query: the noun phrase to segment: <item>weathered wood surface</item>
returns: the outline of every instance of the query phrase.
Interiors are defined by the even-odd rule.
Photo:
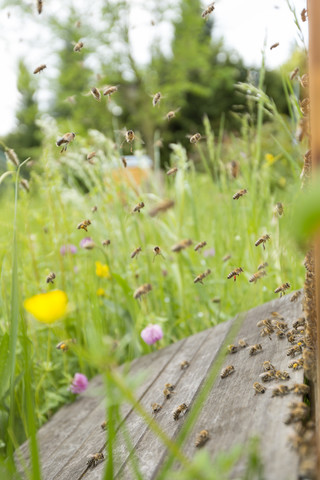
[[[251,358],[245,348],[233,355],[226,355],[224,366],[233,364],[236,372],[224,379],[218,377],[184,446],[185,455],[191,459],[196,450],[194,443],[196,433],[205,428],[210,431],[210,439],[205,446],[213,457],[237,444],[243,444],[254,435],[260,436],[262,459],[266,466],[265,479],[293,480],[297,478],[298,458],[288,444],[288,438],[293,429],[283,423],[288,413],[288,403],[301,399],[293,394],[280,398],[271,398],[272,389],[283,381],[267,383],[267,393],[255,396],[252,384],[259,379],[263,361],[268,360],[278,369],[290,371],[291,377],[287,384],[303,383],[303,370],[293,371],[287,368],[291,359],[286,354],[290,344],[284,339],[261,337],[256,323],[276,311],[284,316],[290,328],[293,322],[302,315],[301,300],[290,302],[290,294],[247,312],[236,340],[244,337],[250,345],[261,342],[264,350]],[[188,414],[177,421],[173,420],[172,411],[183,402],[191,407],[233,323],[229,321],[180,341],[175,344],[134,361],[129,372],[134,377],[141,371],[145,372],[145,380],[137,389],[136,395],[142,405],[149,411],[152,402],[162,403],[163,408],[155,417],[159,425],[170,438],[175,438]],[[101,378],[97,377],[90,382],[90,389],[73,404],[65,406],[45,425],[40,429],[38,436],[41,454],[43,480],[102,480],[105,462],[87,470],[86,459],[89,454],[101,451],[105,454],[106,434],[99,426],[105,417],[105,404]],[[144,479],[155,479],[166,456],[166,448],[147,426],[139,415],[128,405],[123,405],[122,415],[133,446],[139,470]],[[117,433],[114,451],[116,460],[114,477],[129,480],[135,477],[121,427]],[[176,385],[175,394],[167,401],[162,392],[166,382]],[[245,464],[239,462],[234,473],[234,478],[240,478]],[[28,463],[28,449],[25,443],[19,450]],[[179,365],[182,360],[188,360],[191,365],[185,370],[181,370]]]

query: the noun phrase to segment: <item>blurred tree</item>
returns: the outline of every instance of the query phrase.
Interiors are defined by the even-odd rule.
[[[19,108],[16,114],[17,122],[17,126],[14,131],[5,137],[4,142],[7,146],[15,150],[20,160],[21,161],[27,157],[36,158],[41,144],[41,133],[39,128],[36,124],[36,120],[39,114],[38,105],[35,99],[36,86],[34,78],[22,60],[19,60],[19,70],[17,84],[18,90],[21,96],[19,102]]]

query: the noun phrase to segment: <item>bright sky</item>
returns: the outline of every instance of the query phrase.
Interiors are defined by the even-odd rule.
[[[259,66],[261,59],[261,51],[266,37],[267,40],[267,56],[266,60],[267,68],[276,68],[288,59],[290,52],[299,41],[297,31],[293,17],[289,10],[286,0],[216,0],[214,14],[215,19],[214,37],[224,37],[226,47],[238,52],[248,66]],[[0,136],[8,132],[15,126],[15,113],[19,100],[19,94],[16,88],[18,58],[23,56],[31,71],[41,63],[50,63],[50,55],[48,51],[50,40],[46,32],[24,23],[15,17],[15,8],[7,7],[0,10],[0,47],[1,63],[0,88]],[[151,26],[152,17],[148,15],[139,0],[132,0],[131,20],[134,27],[130,34],[135,59],[141,63],[148,61],[149,57],[149,49],[155,36],[161,37],[162,48],[166,51],[170,51],[170,41],[172,37],[172,29],[166,24]],[[294,4],[307,43],[307,23],[301,23],[300,18],[300,12],[306,5],[306,0],[289,0]],[[48,1],[44,3],[44,15],[47,8],[51,11],[58,11],[63,5],[62,0]],[[45,79],[42,79],[43,98],[47,97]],[[49,68],[41,74],[50,76],[55,73],[54,66],[49,74]],[[271,51],[268,47],[279,41],[279,46]],[[41,16],[34,12],[39,21]],[[91,9],[86,0],[86,8]],[[76,0],[78,5],[81,0]]]

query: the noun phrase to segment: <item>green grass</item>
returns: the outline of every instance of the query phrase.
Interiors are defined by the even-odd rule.
[[[113,366],[171,343],[228,319],[243,311],[275,298],[274,289],[283,282],[290,282],[293,290],[303,285],[302,255],[298,252],[292,236],[292,215],[288,215],[297,195],[297,173],[301,170],[302,147],[294,141],[294,120],[279,116],[272,101],[251,86],[242,85],[240,89],[248,94],[252,103],[252,118],[239,116],[242,135],[224,134],[223,125],[214,136],[208,119],[203,120],[207,140],[193,147],[199,164],[190,160],[181,145],[172,145],[170,165],[179,167],[177,175],[169,178],[156,169],[141,186],[124,180],[125,171],[110,139],[95,131],[90,131],[87,138],[77,137],[66,153],[61,156],[54,145],[57,127],[53,124],[46,130],[42,155],[32,167],[23,167],[30,175],[31,193],[15,190],[10,174],[0,177],[0,192],[2,205],[0,249],[1,278],[0,359],[3,375],[0,385],[0,417],[1,447],[8,476],[14,471],[12,457],[13,449],[27,438],[31,439],[32,468],[29,478],[36,480],[40,478],[36,431],[61,405],[72,400],[73,396],[68,389],[74,373],[81,372],[90,377],[102,372],[116,405],[125,400],[131,402],[161,438],[171,454],[163,470],[164,476],[172,461],[179,459],[187,471],[208,460],[200,455],[190,467],[179,447],[187,435],[199,411],[201,398],[210,390],[218,371],[219,361],[210,375],[200,399],[176,443],[171,442],[142,408],[136,404],[128,379],[115,373]],[[65,318],[49,327],[38,322],[23,310],[23,299],[55,288],[63,289],[68,295],[69,309]],[[160,323],[164,332],[164,339],[153,348],[143,343],[139,332],[150,323]],[[172,253],[171,246],[188,237],[195,243],[206,240],[205,250],[214,248],[214,255],[207,257],[190,247],[180,253]],[[148,211],[164,198],[174,199],[175,207],[156,217],[150,217]],[[268,275],[255,284],[247,282],[261,262],[269,263]],[[109,420],[109,434],[112,439],[119,414],[111,399],[107,409]],[[152,291],[140,301],[133,299],[133,292],[142,283],[152,283]],[[77,342],[65,354],[55,348],[56,343],[68,338],[75,338]],[[235,180],[229,176],[227,165],[232,159],[240,162],[240,175]],[[95,265],[97,261],[109,266],[111,278],[98,278]],[[80,248],[79,243],[86,236],[91,236],[97,246],[91,251]],[[60,255],[61,246],[72,243],[78,247],[76,255]],[[254,245],[259,236],[267,232],[272,236],[265,249]],[[245,271],[235,282],[227,279],[228,273],[240,265]],[[86,153],[94,148],[97,152],[96,163],[92,166],[84,160]],[[193,284],[194,277],[209,268],[212,273],[200,284]],[[272,212],[277,201],[284,203],[285,213],[281,219]],[[113,472],[112,443],[110,441],[106,478]],[[76,228],[80,221],[89,218],[92,222],[87,233]],[[231,198],[241,188],[248,188],[248,194],[236,201]],[[139,214],[131,211],[140,200],[147,206]],[[52,270],[56,275],[55,285],[46,284],[46,277]],[[130,253],[139,246],[143,247],[138,259],[130,259]],[[153,248],[159,245],[165,257],[154,257]],[[272,116],[272,122],[262,124],[263,111]],[[269,165],[265,158],[267,152],[277,160]],[[111,239],[111,244],[103,248],[102,240]],[[229,253],[232,258],[224,263],[221,259]],[[219,304],[211,302],[214,296],[222,299]],[[115,181],[113,175],[116,169],[121,180]],[[99,288],[105,291],[104,297],[96,295]],[[96,213],[90,211],[94,205],[99,206]],[[137,479],[141,477],[136,465]],[[257,104],[257,118],[253,115]]]

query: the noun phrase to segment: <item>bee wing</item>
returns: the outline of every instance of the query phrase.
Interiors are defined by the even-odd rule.
[[[146,143],[140,138],[142,137],[139,137],[139,136],[135,134],[135,138],[139,143],[144,144]]]
[[[116,130],[115,129],[115,133],[122,134],[120,135],[126,136],[126,133],[127,131],[125,126],[123,129],[119,130],[120,129]]]

